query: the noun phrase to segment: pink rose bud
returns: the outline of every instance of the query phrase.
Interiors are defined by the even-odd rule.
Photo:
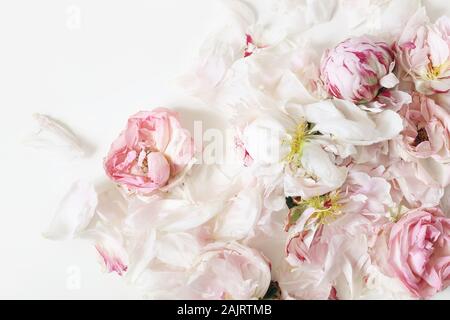
[[[167,185],[170,179],[180,173],[192,160],[194,153],[194,145],[189,131],[181,127],[177,113],[163,108],[159,108],[149,112],[140,112],[130,118],[126,128],[112,145],[104,164],[105,170],[108,176],[117,183],[142,194],[146,194],[159,189]]]
[[[345,40],[332,49],[327,51],[323,57],[321,63],[321,77],[326,89],[330,95],[340,99],[349,100],[355,103],[366,103],[371,101],[375,98],[382,87],[391,88],[397,84],[398,80],[392,72],[395,63],[393,53],[387,44],[383,42],[375,42],[367,37],[357,37]]]

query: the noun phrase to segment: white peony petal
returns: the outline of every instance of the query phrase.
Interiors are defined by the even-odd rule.
[[[145,269],[133,284],[144,292],[144,298],[149,299],[173,300],[180,299],[193,299],[192,295],[185,286],[187,279],[187,275],[185,271],[175,271],[162,269]]]
[[[385,300],[387,299],[392,300],[396,299],[401,300],[413,299],[412,295],[398,278],[390,277],[382,273],[378,267],[373,265],[368,268],[368,274],[365,288],[359,298],[367,300]]]
[[[156,254],[157,258],[162,262],[175,267],[188,268],[191,266],[195,259],[201,251],[201,244],[197,238],[193,235],[188,233],[168,233],[157,239]]]
[[[434,31],[430,30],[428,34],[428,44],[430,48],[431,62],[432,60],[433,67],[438,67],[447,62],[449,55],[449,47],[448,43]]]
[[[305,86],[295,75],[292,71],[287,71],[280,79],[276,88],[276,93],[278,98],[284,101],[294,102],[300,104],[308,104],[312,103],[317,102],[318,99],[311,94]]]
[[[231,199],[228,205],[223,212],[218,215],[214,231],[215,237],[222,240],[239,240],[249,235],[256,223],[261,213],[262,207],[262,190],[252,187],[248,187],[240,192],[235,198]]]
[[[128,254],[124,246],[124,240],[121,234],[117,230],[100,225],[93,229],[88,230],[82,234],[83,239],[87,239],[92,241],[95,243],[95,247],[99,255],[100,261],[105,272],[116,272],[117,274],[122,276],[128,269]]]
[[[406,25],[405,27],[404,25],[403,31],[398,41],[398,43],[402,45],[403,44],[408,42],[415,38],[416,34],[418,28],[423,25],[429,21],[426,11],[425,7],[421,6],[415,13],[408,21]]]
[[[243,142],[250,156],[258,163],[263,163],[270,164],[279,163],[282,159],[282,141],[286,136],[289,127],[284,123],[268,117],[260,117],[247,126],[244,130],[242,137]],[[290,127],[293,127],[293,120]]]
[[[318,131],[331,134],[339,141],[356,145],[368,145],[390,139],[396,136],[403,128],[402,119],[398,114],[390,110],[377,113],[366,112],[351,102],[337,99],[318,102],[304,107],[304,113],[308,122],[315,123]]]
[[[198,257],[197,261],[191,269],[189,279],[187,285],[203,299],[224,299],[229,298],[242,300],[263,298],[270,284],[271,276],[270,267],[267,261],[260,253],[255,250],[235,242],[223,243],[219,241],[205,247],[202,254]]]
[[[241,0],[226,0],[221,2],[230,10],[233,15],[234,20],[244,31],[246,27],[255,23],[257,19],[258,14],[257,9],[253,6],[247,1]]]
[[[157,253],[156,240],[156,232],[153,228],[149,230],[141,233],[134,237],[135,238],[131,241],[129,258],[130,262],[130,267],[127,274],[131,282],[135,282],[145,270],[150,262],[154,259]]]
[[[50,239],[57,240],[71,239],[79,235],[90,223],[94,215],[98,203],[97,194],[93,185],[85,181],[80,180],[74,183],[71,187],[58,206],[54,217],[48,230],[44,234],[45,237]]]

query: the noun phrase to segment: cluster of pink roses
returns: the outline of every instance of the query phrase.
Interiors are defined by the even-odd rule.
[[[448,83],[450,74],[450,20],[443,16],[434,25],[428,22],[424,9],[420,9],[411,19],[399,39],[392,45],[365,37],[351,38],[342,42],[323,56],[321,64],[321,79],[329,95],[335,98],[348,100],[371,112],[377,113],[389,109],[396,111],[402,118],[403,128],[398,135],[388,140],[360,147],[356,155],[352,155],[344,162],[349,171],[346,182],[332,193],[318,194],[311,198],[297,197],[290,211],[288,228],[289,234],[286,250],[289,263],[295,268],[307,264],[309,268],[316,265],[323,274],[321,280],[329,278],[326,294],[340,279],[339,272],[344,272],[346,256],[361,273],[365,283],[370,275],[367,264],[374,266],[385,275],[399,280],[412,296],[424,298],[430,297],[450,285],[450,214],[448,206],[448,191],[450,183],[450,109],[437,103],[440,95],[449,95]],[[347,252],[348,248],[355,250],[354,245],[345,242],[357,240],[362,234],[367,242],[367,250],[356,252]],[[394,86],[411,95],[411,100],[397,103],[392,99]],[[292,288],[293,297],[305,297],[305,292]],[[378,105],[383,100],[389,102]]]
[[[371,36],[351,36],[320,55],[300,41],[294,45],[290,29],[273,24],[270,28],[260,21],[246,18],[228,44],[230,50],[221,50],[227,43],[221,41],[208,51],[194,78],[200,82],[213,84],[214,94],[199,93],[200,98],[226,115],[235,132],[235,152],[240,162],[231,169],[222,164],[197,164],[196,157],[202,157],[202,150],[195,150],[191,133],[181,125],[178,113],[163,107],[131,116],[125,129],[113,143],[104,163],[106,173],[119,187],[98,194],[87,185],[77,185],[70,195],[80,198],[84,210],[69,225],[58,220],[56,224],[70,234],[93,239],[107,270],[124,276],[143,289],[149,298],[228,299],[280,298],[296,299],[428,298],[450,285],[450,102],[450,20],[445,16],[431,24],[422,7],[409,21],[401,34],[396,34],[394,42]],[[322,17],[308,18],[309,23],[320,25]]]

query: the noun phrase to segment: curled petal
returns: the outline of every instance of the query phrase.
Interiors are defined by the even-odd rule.
[[[65,125],[48,116],[41,114],[34,114],[33,117],[37,125],[37,130],[28,138],[24,141],[25,145],[40,150],[46,150],[56,152],[68,158],[79,158],[85,156],[87,153],[87,148],[75,134]]]

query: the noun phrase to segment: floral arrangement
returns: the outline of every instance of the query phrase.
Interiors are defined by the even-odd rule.
[[[143,291],[146,297],[154,299],[329,299],[430,298],[450,285],[450,19],[445,15],[433,22],[417,1],[411,1],[399,10],[397,1],[377,1],[376,21],[346,16],[349,26],[344,39],[334,39],[334,46],[321,49],[319,36],[332,29],[329,22],[352,6],[371,5],[372,1],[281,1],[227,1],[234,24],[211,37],[202,48],[198,63],[181,83],[209,109],[219,112],[232,132],[231,162],[217,160],[218,148],[213,152],[195,139],[183,120],[182,114],[168,107],[160,107],[132,115],[104,158],[104,169],[111,182],[102,188],[85,181],[77,181],[62,201],[46,236],[52,239],[83,238],[93,242],[105,271],[116,273]],[[49,126],[55,131],[78,146],[63,128]],[[393,11],[397,16],[385,23]]]

